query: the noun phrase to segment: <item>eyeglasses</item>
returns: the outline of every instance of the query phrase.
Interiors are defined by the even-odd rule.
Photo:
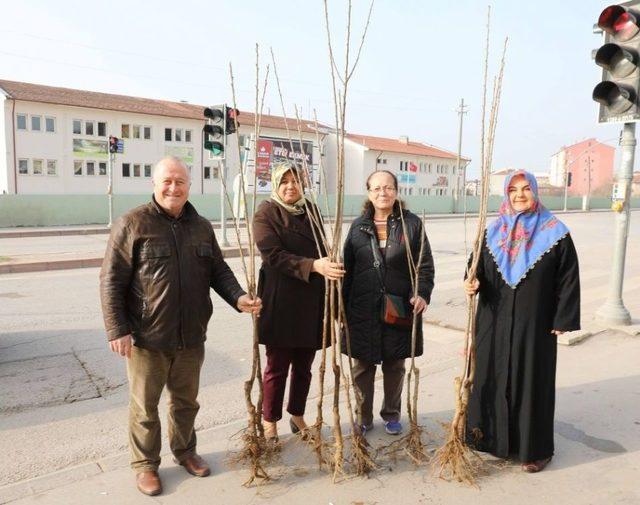
[[[369,188],[369,190],[368,191],[375,194],[379,194],[383,192],[388,193],[392,193],[396,192],[396,188],[391,186],[384,186],[380,187],[376,186],[378,187]]]

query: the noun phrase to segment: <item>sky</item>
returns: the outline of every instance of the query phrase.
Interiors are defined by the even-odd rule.
[[[316,110],[319,122],[335,126],[333,99],[322,0],[273,1],[126,1],[94,2],[63,0],[23,0],[3,3],[0,15],[0,78],[97,91],[202,104],[232,103],[228,63],[233,66],[238,108],[252,111],[255,106],[256,43],[259,47],[261,76],[269,63],[271,68],[264,110],[279,116],[283,113],[273,71],[273,49],[287,115],[293,116],[296,104],[306,118]],[[480,154],[483,73],[487,2],[472,0],[445,2],[403,0],[376,0],[360,60],[349,84],[346,127],[349,132],[395,138],[401,136],[456,152],[459,120],[456,109],[462,97],[469,106],[464,119],[462,155],[471,159],[470,174],[477,173]],[[494,149],[493,170],[510,167],[547,172],[551,156],[563,146],[591,137],[616,146],[620,125],[598,125],[596,103],[591,100],[592,89],[600,81],[600,72],[590,55],[603,42],[591,30],[606,2],[591,0],[539,0],[535,2],[496,0],[491,4],[490,79],[496,74],[505,37],[509,37],[501,103]],[[338,67],[344,67],[347,8],[346,0],[328,0],[333,45]],[[354,53],[362,36],[370,0],[353,0],[351,39]]]

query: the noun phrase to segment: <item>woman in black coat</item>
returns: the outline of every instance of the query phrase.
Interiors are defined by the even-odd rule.
[[[423,254],[419,259],[420,266],[418,288],[418,296],[414,299],[406,248],[408,242],[414,260],[418,259],[424,229],[421,219],[402,207],[397,198],[397,178],[389,171],[375,171],[367,179],[368,198],[361,216],[352,223],[344,247],[344,265],[346,272],[343,285],[343,293],[352,354],[354,358],[353,380],[360,393],[357,411],[360,429],[365,432],[373,428],[373,399],[376,365],[382,363],[384,390],[384,398],[380,414],[384,421],[387,433],[396,435],[402,431],[400,420],[401,396],[405,371],[404,360],[411,356],[411,326],[384,323],[382,313],[387,295],[394,295],[399,307],[410,320],[413,312],[422,313],[428,305],[434,284],[434,265],[428,240],[425,233]],[[419,317],[415,355],[420,356],[423,350],[422,325]],[[401,213],[405,224],[407,236],[403,233]]]
[[[520,170],[505,181],[505,198],[497,220],[489,225],[479,261],[476,282],[465,281],[465,292],[469,295],[479,291],[476,327],[476,371],[467,414],[467,431],[469,442],[479,450],[504,458],[511,455],[522,462],[522,470],[529,472],[540,472],[551,459],[554,451],[553,429],[554,420],[557,335],[580,328],[580,290],[578,260],[568,228],[539,203],[535,176]]]
[[[281,419],[287,375],[291,369],[287,410],[291,414],[290,425],[293,432],[298,433],[307,427],[303,417],[311,379],[311,366],[317,349],[321,348],[324,307],[324,277],[337,280],[343,276],[342,266],[320,256],[316,240],[321,240],[322,230],[317,226],[319,214],[310,202],[305,202],[299,176],[292,164],[285,162],[272,168],[272,198],[261,203],[253,220],[254,237],[262,259],[258,284],[258,293],[263,302],[261,316],[258,320],[259,342],[266,347],[267,361],[263,378],[263,413],[265,436],[269,439],[277,439],[277,421]],[[310,219],[309,212],[314,212],[317,219]]]

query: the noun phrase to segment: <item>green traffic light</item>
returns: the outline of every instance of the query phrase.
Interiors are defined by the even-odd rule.
[[[204,148],[209,151],[214,155],[217,156],[222,154],[224,149],[223,145],[219,142],[212,141],[208,140],[204,140]]]

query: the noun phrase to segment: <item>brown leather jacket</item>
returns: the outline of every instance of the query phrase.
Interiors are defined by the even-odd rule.
[[[136,346],[152,349],[171,349],[195,346],[205,341],[207,325],[212,312],[210,286],[228,303],[237,310],[237,300],[244,292],[223,257],[209,221],[199,215],[193,206],[187,202],[180,217],[175,219],[166,214],[154,200],[127,213],[116,222],[112,229],[100,275],[100,291],[103,315],[108,339],[112,340],[131,333]]]

